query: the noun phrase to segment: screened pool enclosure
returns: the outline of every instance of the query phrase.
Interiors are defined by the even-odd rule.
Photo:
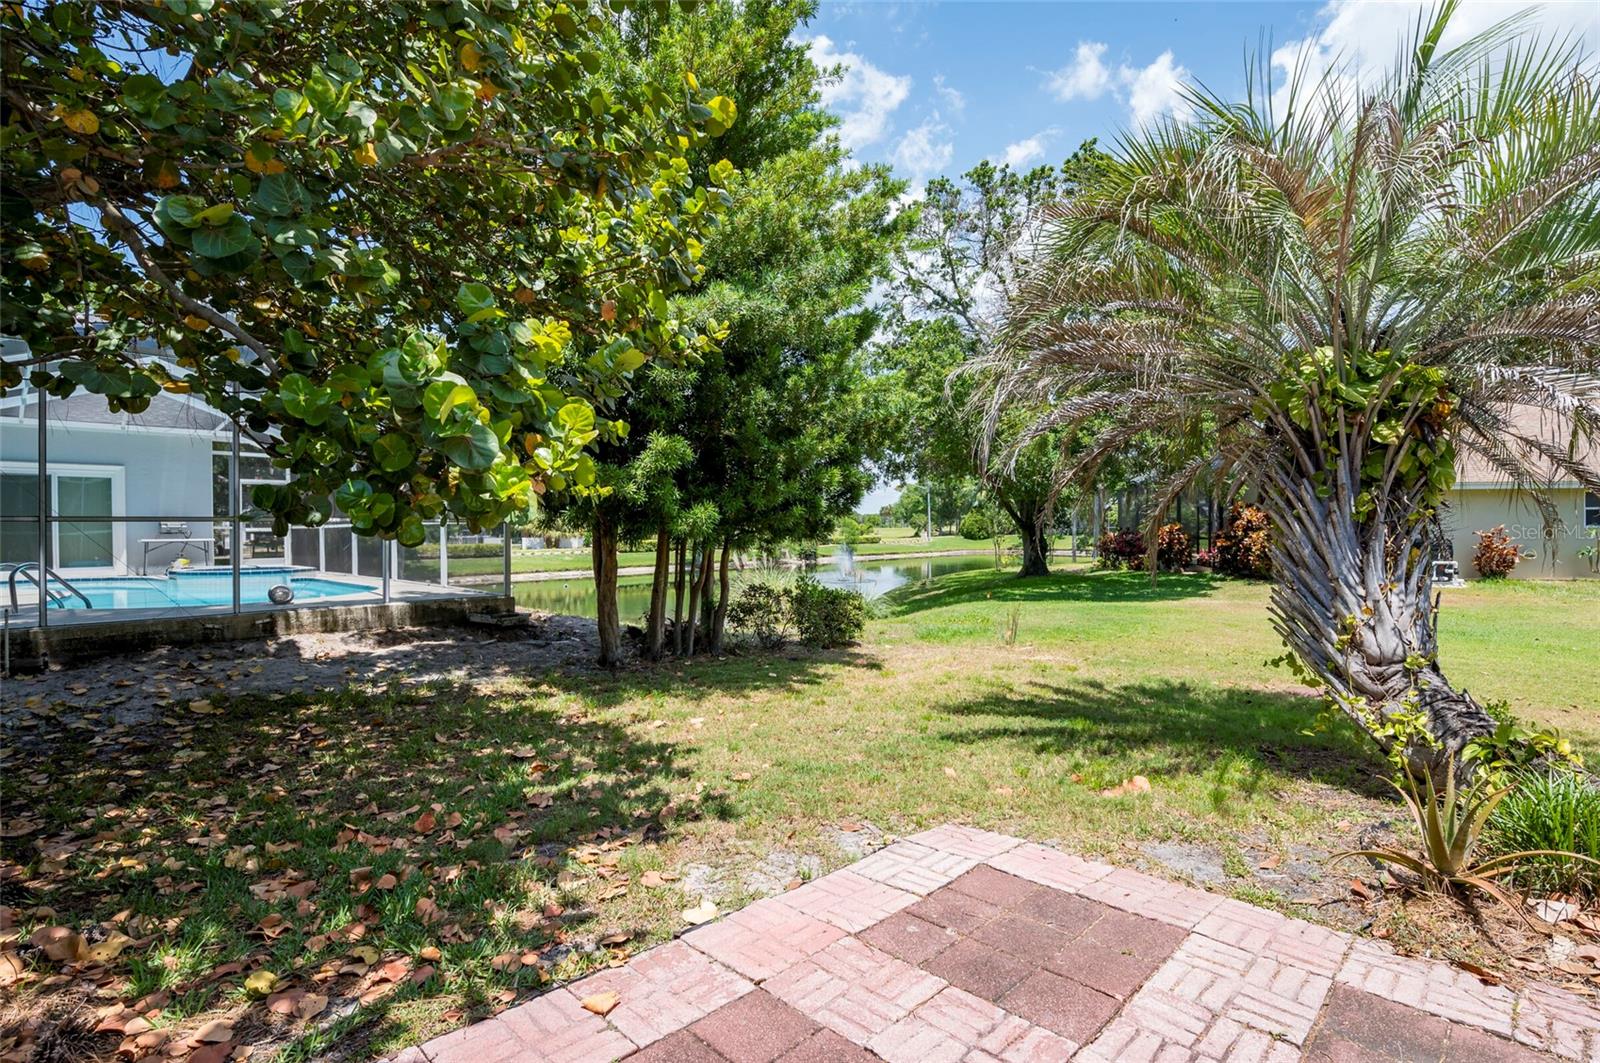
[[[339,514],[317,528],[292,528],[286,538],[274,535],[270,517],[250,508],[250,490],[257,483],[282,482],[286,474],[219,412],[190,395],[162,392],[142,414],[113,413],[103,398],[82,392],[61,400],[24,384],[0,399],[0,580],[0,606],[11,626],[53,626],[116,620],[202,615],[509,594],[510,551],[504,536],[470,535],[456,525],[433,526],[427,541],[415,549],[357,534]],[[14,356],[17,347],[5,341],[3,353]]]

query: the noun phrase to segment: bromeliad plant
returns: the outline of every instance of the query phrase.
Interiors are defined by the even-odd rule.
[[[1416,759],[1402,751],[1413,746],[1434,744],[1420,713],[1396,714],[1391,723],[1395,776],[1390,782],[1408,805],[1422,841],[1420,855],[1387,846],[1337,853],[1332,862],[1363,857],[1405,869],[1418,877],[1425,886],[1445,892],[1477,889],[1521,912],[1521,904],[1498,880],[1515,874],[1533,862],[1552,857],[1574,862],[1600,863],[1582,854],[1550,849],[1535,849],[1497,853],[1484,859],[1478,855],[1486,826],[1498,806],[1516,789],[1492,741],[1469,747],[1467,758],[1478,761],[1475,770],[1460,771],[1454,753],[1443,752],[1439,783],[1432,772],[1418,772],[1411,768]]]

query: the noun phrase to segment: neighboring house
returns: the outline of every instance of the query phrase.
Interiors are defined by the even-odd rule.
[[[1463,457],[1442,521],[1464,578],[1479,576],[1472,563],[1480,532],[1503,526],[1513,542],[1521,548],[1524,557],[1511,574],[1513,578],[1569,579],[1595,576],[1590,559],[1579,555],[1581,551],[1600,544],[1600,494],[1590,491],[1569,474],[1561,474],[1547,464],[1542,471],[1548,482],[1544,492],[1556,509],[1557,524],[1547,527],[1539,507],[1526,494],[1512,490],[1507,476],[1478,455]],[[1565,451],[1570,442],[1570,431],[1553,415],[1531,408],[1519,408],[1515,415],[1524,429],[1534,429],[1553,446]],[[1600,470],[1600,450],[1580,450],[1577,456],[1587,468]]]

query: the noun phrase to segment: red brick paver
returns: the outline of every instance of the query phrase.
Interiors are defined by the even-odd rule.
[[[1223,1060],[1250,1063],[1431,1059],[1439,1062],[1600,1060],[1600,1005],[1556,987],[1533,986],[1516,993],[1441,962],[1401,956],[1383,942],[1361,939],[1212,894],[984,830],[947,824],[897,842],[843,870],[742,910],[628,961],[398,1055],[392,1063],[575,1063],[627,1059],[632,1063],[1017,1063]],[[620,1001],[604,1018],[581,1008],[582,999],[613,991]]]

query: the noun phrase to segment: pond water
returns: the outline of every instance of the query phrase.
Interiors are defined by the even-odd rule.
[[[993,554],[981,554],[894,560],[860,559],[842,554],[811,567],[812,574],[824,585],[858,590],[870,600],[901,586],[954,572],[995,568]],[[513,583],[513,593],[518,606],[569,615],[593,616],[596,595],[591,579],[579,578],[568,580],[545,580]],[[619,613],[625,623],[635,622],[649,611],[650,576],[620,576],[618,583]],[[769,570],[750,569],[732,574],[736,595],[739,582],[771,574],[786,579],[794,569],[774,573]]]

